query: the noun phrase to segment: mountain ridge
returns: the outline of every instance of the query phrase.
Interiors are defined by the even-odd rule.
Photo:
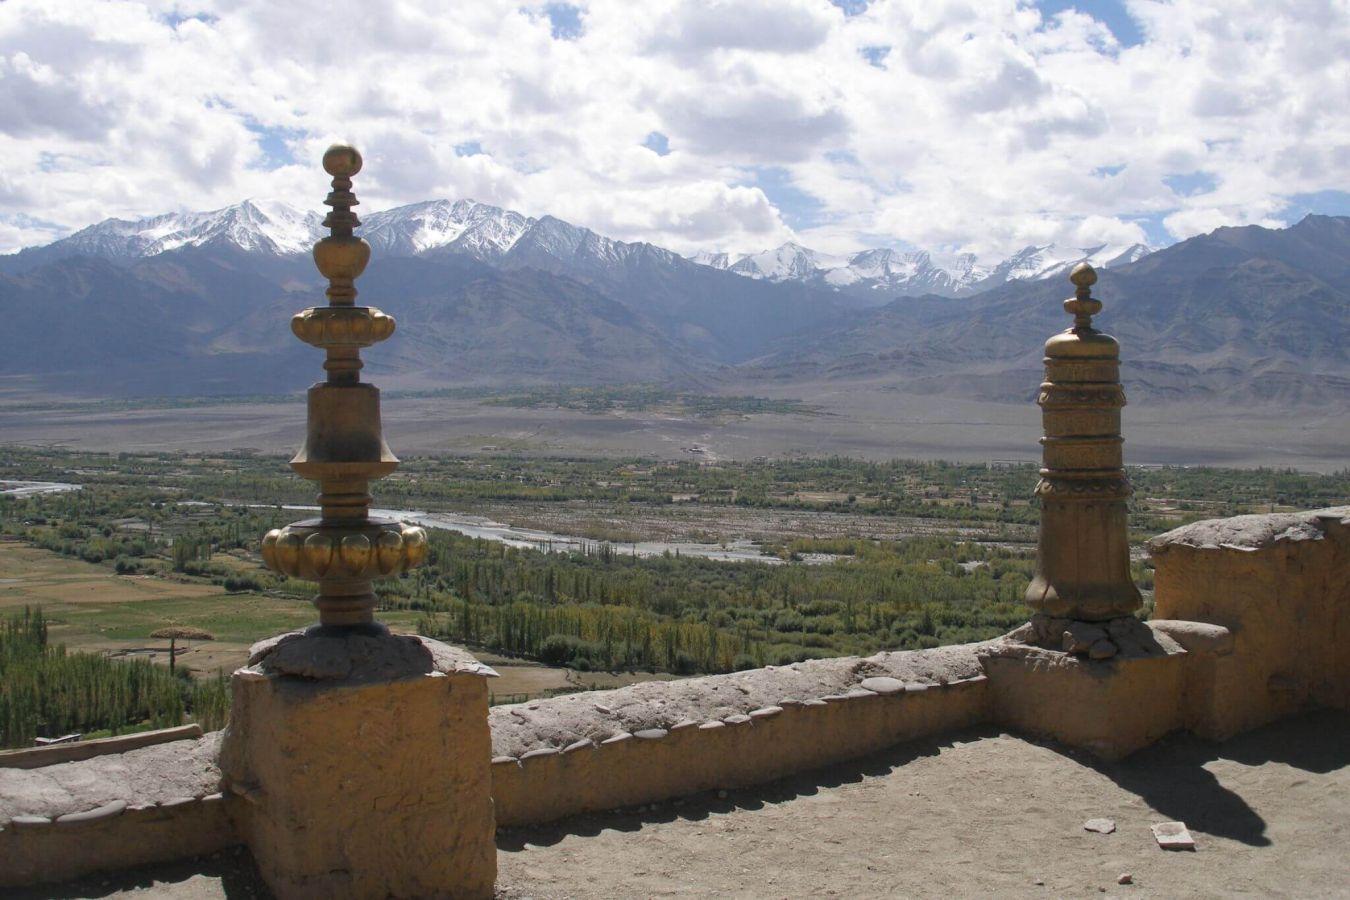
[[[982,265],[973,254],[957,254],[948,265],[938,265],[929,251],[870,248],[845,256],[827,254],[790,242],[757,254],[695,253],[682,259],[756,280],[795,281],[820,289],[846,293],[866,304],[881,304],[896,296],[916,296],[929,293],[956,297],[980,292],[1010,281],[1053,277],[1083,260],[1105,268],[1137,260],[1152,250],[1141,244],[1062,250],[1053,245],[1029,246],[992,266]],[[51,259],[86,254],[122,261],[156,255],[183,246],[229,243],[245,251],[284,256],[305,253],[324,235],[322,216],[275,201],[248,199],[234,205],[203,212],[167,213],[136,220],[106,219],[51,243],[0,256],[0,271],[16,273]],[[506,258],[520,241],[536,231],[556,232],[561,225],[614,256],[613,247],[644,245],[674,256],[680,255],[646,242],[623,242],[551,216],[530,217],[511,210],[466,198],[421,201],[363,215],[362,233],[377,255],[410,256],[428,252],[458,252],[489,263]],[[548,235],[536,235],[536,242],[547,242]]]
[[[361,302],[380,305],[400,319],[394,338],[370,352],[370,370],[391,388],[610,383],[836,385],[839,390],[884,389],[998,400],[1024,400],[1037,383],[1041,343],[1067,324],[1060,303],[1070,290],[1066,281],[1010,279],[988,290],[952,298],[936,291],[866,300],[817,278],[755,278],[699,263],[653,244],[618,241],[548,215],[533,220],[470,201],[431,201],[393,215],[369,214],[362,231],[379,249],[360,284]],[[292,340],[285,323],[298,309],[322,303],[322,282],[304,253],[276,253],[319,231],[312,217],[270,217],[267,205],[252,202],[228,215],[158,219],[142,230],[116,222],[97,234],[82,230],[65,254],[40,247],[0,275],[0,375],[7,383],[101,396],[265,393],[310,381],[316,352]],[[1103,269],[1096,291],[1107,307],[1097,322],[1125,344],[1125,378],[1132,396],[1327,409],[1350,408],[1350,217],[1309,216],[1289,228],[1224,228]],[[850,264],[873,277],[916,274],[923,258],[880,249],[855,254]],[[1068,267],[1063,255],[1042,254],[1024,265]]]

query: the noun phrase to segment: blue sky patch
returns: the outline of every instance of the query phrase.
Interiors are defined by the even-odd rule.
[[[1122,0],[1039,0],[1034,5],[1046,19],[1065,10],[1073,9],[1088,15],[1109,28],[1118,43],[1124,47],[1131,47],[1143,43],[1144,36],[1139,26],[1127,11]]]
[[[566,3],[546,3],[543,8],[544,14],[549,18],[551,25],[551,34],[553,38],[563,40],[576,40],[583,34],[584,28],[581,18],[581,7]]]
[[[824,222],[823,201],[793,185],[790,173],[782,167],[770,166],[754,166],[744,170],[749,177],[739,184],[760,188],[778,210],[786,224],[797,230],[813,227]]]
[[[643,146],[651,150],[661,157],[670,154],[669,139],[665,134],[657,131],[653,131],[646,136],[642,143]]]
[[[846,16],[855,16],[865,12],[869,5],[869,0],[831,0],[832,4],[842,10]]]
[[[1337,216],[1350,216],[1350,192],[1335,190],[1323,190],[1310,193],[1297,194],[1290,197],[1286,207],[1280,212],[1280,217],[1288,223],[1293,224],[1310,214]]]
[[[304,135],[304,130],[272,126],[266,126],[250,120],[245,123],[247,128],[255,135],[257,145],[262,152],[263,158],[258,167],[269,170],[296,163],[297,161],[287,142],[296,140]]]
[[[1167,187],[1177,194],[1184,197],[1190,197],[1213,191],[1217,185],[1217,178],[1210,173],[1201,171],[1186,173],[1181,173],[1164,176],[1163,180]]]
[[[868,46],[860,48],[860,53],[868,62],[871,65],[878,68],[885,69],[886,67],[884,63],[892,48],[888,45],[880,45],[876,46]]]

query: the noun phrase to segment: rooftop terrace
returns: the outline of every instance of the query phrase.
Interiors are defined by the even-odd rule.
[[[509,900],[633,896],[1060,896],[1111,895],[1157,897],[1186,895],[1333,896],[1343,893],[1348,872],[1343,853],[1350,816],[1350,714],[1322,711],[1261,728],[1221,744],[1178,735],[1113,765],[1055,743],[1030,741],[991,729],[968,730],[938,739],[908,743],[862,760],[752,788],[699,795],[622,811],[578,816],[549,825],[503,830],[498,837],[498,896]],[[268,895],[243,849],[210,857],[94,877],[12,897],[247,898]],[[1153,841],[1150,823],[1184,819],[1197,843],[1196,853],[1162,853]],[[1108,836],[1083,830],[1087,818],[1114,819],[1118,830]],[[1123,872],[1132,875],[1132,886],[1116,884]]]

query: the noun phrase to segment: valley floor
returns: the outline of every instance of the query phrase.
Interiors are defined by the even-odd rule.
[[[594,815],[500,834],[498,895],[502,900],[652,897],[945,897],[1216,897],[1242,894],[1266,897],[1350,897],[1350,865],[1344,853],[1350,819],[1350,716],[1324,712],[1272,725],[1217,746],[1179,735],[1112,766],[1061,749],[990,731],[907,745],[862,762],[799,776],[770,786],[659,804],[641,811]],[[30,896],[168,898],[242,898],[262,895],[246,853],[230,852],[208,859],[103,877]],[[1196,852],[1163,852],[1153,841],[1150,823],[1184,820],[1198,843]],[[1109,836],[1085,831],[1081,824],[1095,817],[1112,818],[1118,829]],[[1117,885],[1121,873],[1130,873],[1133,885]]]
[[[1039,459],[1040,415],[1031,398],[1035,385],[1029,383],[1024,405],[902,394],[883,385],[754,385],[733,391],[801,401],[815,413],[726,414],[703,417],[658,409],[591,411],[557,408],[518,408],[485,404],[476,399],[387,396],[384,403],[385,434],[397,454],[497,452],[556,455],[633,456],[694,460],[843,456],[870,459],[915,458],[978,462],[1007,459],[1029,462]],[[0,441],[24,445],[124,451],[200,451],[250,448],[267,452],[292,451],[302,439],[305,415],[302,401],[172,406],[103,405],[74,399],[54,404],[0,382]],[[1131,464],[1160,464],[1287,467],[1328,472],[1346,467],[1350,424],[1345,408],[1244,409],[1206,404],[1138,403],[1125,408],[1126,461]]]

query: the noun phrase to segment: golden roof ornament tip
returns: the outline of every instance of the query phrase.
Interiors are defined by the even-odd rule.
[[[1089,288],[1097,282],[1097,275],[1094,268],[1086,262],[1079,262],[1072,270],[1069,277],[1071,282],[1080,289]]]
[[[1072,269],[1069,278],[1076,288],[1074,297],[1064,301],[1064,309],[1075,317],[1072,331],[1092,330],[1092,316],[1100,312],[1103,303],[1091,296],[1091,289],[1098,279],[1094,268],[1086,262],[1081,262]]]
[[[360,152],[354,147],[347,144],[333,144],[325,151],[322,161],[323,168],[327,173],[335,178],[352,178],[361,171],[363,161]]]

